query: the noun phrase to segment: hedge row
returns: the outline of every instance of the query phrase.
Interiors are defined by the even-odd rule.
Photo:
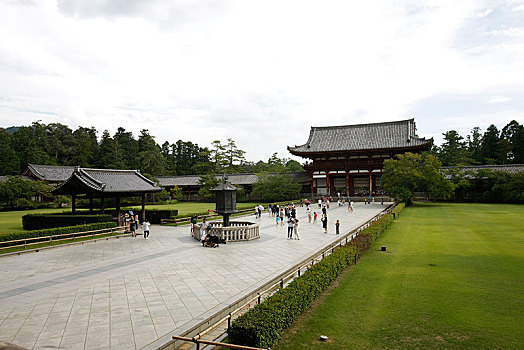
[[[66,234],[90,231],[109,228],[116,227],[116,223],[112,222],[102,222],[100,223],[96,223],[66,227],[46,229],[30,231],[1,234],[0,235],[0,242],[32,238],[39,237],[44,237],[48,236]]]
[[[228,330],[229,341],[233,344],[267,348],[274,345],[280,337],[282,331],[290,325],[299,314],[305,310],[326,287],[348,266],[354,261],[355,255],[363,252],[392,222],[394,217],[390,214],[386,214],[360,233],[353,243],[335,249],[333,253],[329,255],[302,275],[294,280],[285,288],[280,290],[255,307],[236,319]]]
[[[82,215],[60,214],[29,214],[22,217],[22,225],[24,230],[38,230],[52,228],[75,226],[94,223],[107,222],[112,222],[112,216],[108,214],[87,215],[83,214]]]
[[[392,214],[394,214],[394,217],[398,216],[401,210],[405,207],[405,203],[400,203],[392,210]]]

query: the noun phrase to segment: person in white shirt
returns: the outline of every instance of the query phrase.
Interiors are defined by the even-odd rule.
[[[149,238],[150,228],[150,224],[148,220],[146,219],[145,219],[142,226],[143,228],[144,238],[147,239]]]

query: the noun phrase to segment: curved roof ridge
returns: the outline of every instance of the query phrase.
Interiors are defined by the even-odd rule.
[[[373,123],[354,124],[342,125],[320,126],[312,126],[311,129],[327,129],[336,128],[357,127],[378,126],[394,124],[402,124],[406,122],[414,123],[414,118],[409,119],[394,121],[383,122]]]

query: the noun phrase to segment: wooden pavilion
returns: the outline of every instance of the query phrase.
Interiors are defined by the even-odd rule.
[[[145,220],[145,194],[159,192],[163,189],[157,186],[154,182],[148,179],[137,170],[96,169],[75,167],[69,178],[51,191],[53,195],[72,195],[72,212],[75,213],[76,209],[76,198],[88,198],[90,202],[90,210],[93,211],[93,198],[100,198],[101,202],[101,210],[104,211],[104,202],[105,198],[116,198],[118,224],[121,225],[121,197],[142,197],[141,221]]]
[[[321,127],[312,127],[307,142],[301,146],[287,147],[291,154],[305,158],[309,158],[312,162],[306,162],[304,168],[310,175],[311,194],[332,195],[338,192],[350,195],[381,192],[380,177],[383,171],[383,161],[407,152],[417,153],[430,150],[433,144],[433,139],[427,139],[417,137],[414,119],[399,121],[367,124]]]

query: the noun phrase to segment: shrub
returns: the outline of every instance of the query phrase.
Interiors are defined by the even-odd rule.
[[[22,223],[24,230],[37,230],[49,228],[64,227],[80,225],[101,222],[108,222],[112,221],[112,216],[108,214],[100,215],[73,215],[65,213],[63,214],[30,214],[22,216]]]
[[[228,330],[229,339],[231,343],[257,347],[269,347],[275,344],[280,337],[281,332],[290,325],[299,314],[305,310],[326,287],[348,266],[354,261],[355,255],[367,249],[391,223],[393,219],[392,214],[386,214],[360,233],[351,244],[335,249],[333,253],[311,268],[300,277],[295,279],[285,288],[278,291],[263,302],[236,319]]]
[[[399,203],[392,211],[392,213],[395,219],[399,214],[400,212],[405,206],[405,203]]]
[[[65,227],[46,229],[30,231],[9,233],[5,234],[0,234],[0,242],[15,240],[25,239],[39,237],[43,237],[55,235],[68,234],[72,233],[83,232],[107,228],[116,227],[116,223],[112,222],[99,222],[101,223],[96,223],[81,225]]]
[[[175,217],[178,215],[178,210],[174,209],[175,210],[147,210],[146,208],[146,217],[149,221],[150,223],[155,224],[160,224],[160,220],[163,219],[167,219]]]

